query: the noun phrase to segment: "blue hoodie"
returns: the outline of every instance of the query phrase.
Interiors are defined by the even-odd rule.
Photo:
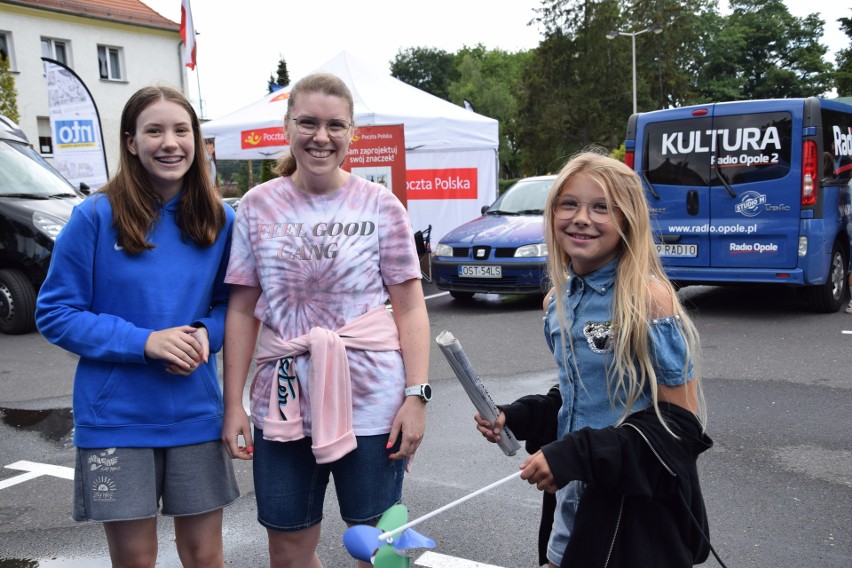
[[[182,237],[176,219],[179,195],[163,206],[147,240],[157,247],[136,255],[127,254],[118,246],[111,205],[106,195],[95,194],[76,207],[69,221],[57,238],[48,274],[39,294],[36,312],[37,326],[46,339],[80,356],[74,383],[73,409],[75,424],[75,444],[82,448],[128,447],[166,447],[193,444],[220,439],[223,407],[215,353],[222,349],[228,286],[223,282],[228,259],[234,211],[224,205],[227,221],[214,245],[203,248]],[[211,357],[188,377],[166,373],[163,361],[145,359],[144,346],[152,331],[198,323],[208,330]]]

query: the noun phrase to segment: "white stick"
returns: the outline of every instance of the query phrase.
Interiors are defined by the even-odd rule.
[[[392,530],[379,535],[377,540],[386,541],[392,536],[414,526],[419,523],[458,505],[491,489],[512,479],[519,477],[523,471],[518,471],[506,477],[461,498],[457,500],[447,504],[408,523]]]

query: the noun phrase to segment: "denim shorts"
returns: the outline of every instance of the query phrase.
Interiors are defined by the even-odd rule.
[[[127,448],[77,449],[74,484],[75,488],[72,518],[76,521],[110,522],[142,519],[156,516],[161,502],[163,515],[176,516],[196,515],[220,509],[234,502],[240,496],[231,461],[222,442],[218,440],[199,444],[162,448]]]
[[[399,440],[394,448],[386,449],[388,434],[357,437],[357,448],[337,461],[327,464],[317,464],[311,449],[311,437],[289,442],[265,441],[261,430],[255,428],[254,443],[253,471],[259,523],[268,529],[287,532],[303,530],[322,522],[324,498],[330,475],[333,475],[340,513],[343,520],[350,524],[371,524],[377,521],[387,509],[400,502],[406,460],[389,460],[388,455],[399,450]]]
[[[570,536],[573,530],[577,509],[585,487],[584,483],[580,481],[572,481],[557,492],[556,497],[557,501],[551,533],[547,548],[547,560],[557,566],[561,564],[563,556],[566,550]]]

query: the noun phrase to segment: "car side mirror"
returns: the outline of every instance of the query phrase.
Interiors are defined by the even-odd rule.
[[[484,215],[487,210],[488,210],[490,206],[488,205],[483,205],[481,209],[481,215]]]
[[[79,186],[80,192],[84,194],[85,195],[90,195],[91,191],[89,186],[84,182],[80,182]]]

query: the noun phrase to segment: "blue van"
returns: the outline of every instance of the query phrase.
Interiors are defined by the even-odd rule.
[[[742,283],[785,284],[800,287],[815,312],[836,312],[845,301],[852,235],[850,181],[852,174],[852,105],[813,97],[800,99],[759,100],[716,103],[634,114],[628,122],[625,162],[639,174],[645,187],[658,251],[669,277],[680,285]]]

